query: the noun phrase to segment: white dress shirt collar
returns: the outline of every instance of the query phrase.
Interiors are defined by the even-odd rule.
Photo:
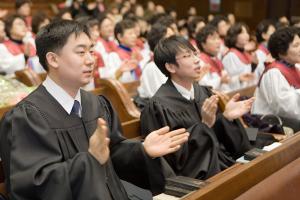
[[[178,84],[172,80],[171,80],[177,90],[182,96],[188,100],[193,100],[194,98],[194,89],[192,84],[191,90],[188,90],[182,86]]]
[[[48,75],[43,83],[42,83],[43,85],[50,94],[55,98],[68,114],[70,114],[75,100],[77,100],[80,104],[80,108],[79,115],[81,116],[82,107],[81,106],[81,99],[80,88],[78,91],[75,97],[75,99],[68,94],[64,89],[57,84],[56,84]]]

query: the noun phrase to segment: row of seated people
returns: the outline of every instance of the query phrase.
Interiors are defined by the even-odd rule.
[[[175,40],[175,42],[177,38],[178,41],[177,42],[181,45],[186,48],[191,48],[191,49],[194,47],[189,46],[188,43],[187,43],[179,37],[180,38],[174,37],[173,37],[169,39],[172,40],[170,41]],[[234,104],[234,102],[237,100],[233,99],[231,102],[231,104]],[[218,102],[216,101],[216,97],[211,98],[214,99],[215,102],[214,103]],[[247,102],[252,102],[250,101],[252,100],[248,101]],[[194,136],[196,134],[195,132]],[[197,98],[199,97],[194,97]],[[241,102],[244,103],[245,103],[245,102]],[[201,96],[203,96],[202,94]],[[236,106],[238,107],[240,106]],[[238,123],[237,121],[236,123]],[[231,126],[230,124],[229,126]],[[184,46],[185,45],[187,46]],[[236,104],[237,105],[239,104]]]
[[[246,24],[236,22],[224,36],[217,27],[224,23],[224,18],[216,18],[216,26],[210,23],[197,32],[191,42],[196,45],[200,53],[201,70],[197,70],[199,84],[211,86],[215,89],[226,92],[253,85],[259,85],[252,112],[256,114],[275,114],[283,117],[299,119],[298,98],[298,71],[295,65],[298,61],[285,58],[281,51],[287,51],[288,44],[298,41],[293,41],[293,36],[287,37],[280,37],[284,35],[291,35],[292,30],[277,33],[277,37],[284,38],[281,43],[275,36],[271,45],[272,53],[266,47],[270,37],[275,30],[271,22],[265,21],[258,25],[257,36],[257,41],[261,43],[255,53],[251,56],[249,52],[255,50],[253,43],[249,41],[249,35]],[[144,99],[151,98],[167,78],[156,66],[151,55],[159,39],[176,33],[172,28],[175,24],[170,20],[165,25],[159,21],[151,27],[146,43],[144,43],[143,48],[136,45],[138,41],[134,30],[137,24],[128,19],[118,22],[114,29],[113,22],[106,15],[97,23],[95,19],[83,18],[78,21],[88,25],[91,31],[91,35],[95,44],[95,55],[97,59],[94,75],[95,79],[100,78],[114,78],[124,82],[140,80],[141,84],[138,90],[139,97],[136,102],[139,106],[144,107]],[[11,16],[6,19],[6,33],[10,39],[1,44],[0,67],[3,72],[11,74],[18,69],[24,68],[27,57],[27,65],[38,72],[43,70],[35,55],[34,41],[33,37],[21,40],[26,34],[26,28],[14,35],[20,23],[26,26],[18,16]],[[265,70],[264,62],[272,62],[271,53],[277,61],[275,66],[280,66],[284,72],[272,68],[274,63]],[[99,23],[101,38],[94,29]],[[225,44],[229,47],[229,51],[222,56]],[[86,87],[92,89],[96,83],[92,83]],[[286,66],[292,66],[292,70],[285,71]],[[286,103],[293,106],[286,109]],[[221,37],[226,37],[223,45]],[[279,80],[273,85],[274,79]],[[269,75],[261,77],[263,73]],[[112,40],[114,33],[116,39]],[[281,46],[276,43],[285,44]],[[38,27],[42,27],[43,23]]]

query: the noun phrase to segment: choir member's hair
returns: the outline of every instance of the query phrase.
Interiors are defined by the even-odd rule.
[[[68,8],[63,8],[65,9],[61,9],[56,16],[55,16],[53,20],[62,20],[62,17],[65,15],[63,14],[69,13],[70,13],[71,17],[72,15],[72,13],[70,9]]]
[[[13,24],[16,19],[20,19],[24,21],[26,23],[23,17],[17,14],[12,14],[10,15],[9,15],[6,17],[4,23],[5,21],[5,30],[6,34],[10,39],[10,32],[13,26]]]
[[[31,4],[31,0],[16,0],[15,2],[15,6],[16,10],[17,10],[25,4],[29,3],[30,4]]]
[[[48,66],[46,58],[46,54],[49,52],[53,52],[57,53],[58,52],[64,47],[68,40],[71,35],[75,34],[75,38],[76,37],[83,33],[87,35],[90,39],[90,34],[87,26],[81,24],[75,21],[65,20],[57,20],[53,22],[42,28],[38,33],[36,39],[36,44],[37,54],[39,58],[39,61],[45,70],[48,71]]]
[[[242,31],[242,29],[244,26],[247,31],[249,34],[249,29],[247,25],[245,23],[241,22],[234,24],[228,31],[226,36],[225,39],[225,45],[229,48],[234,48],[236,47],[237,37]]]
[[[157,22],[162,24],[168,27],[171,27],[172,24],[176,24],[176,22],[173,17],[169,16],[164,16],[160,17],[157,21]]]
[[[154,53],[154,61],[162,73],[168,77],[170,77],[170,73],[169,72],[166,68],[166,63],[173,64],[177,66],[178,66],[178,64],[176,60],[176,55],[181,52],[185,50],[193,51],[193,52],[197,51],[193,45],[187,40],[183,37],[174,35],[167,38],[165,38],[159,41],[159,42],[155,48]]]
[[[218,28],[218,24],[222,21],[224,21],[228,23],[229,22],[227,17],[226,17],[222,15],[218,15],[214,16],[214,18],[208,23],[211,25],[216,27],[217,28]]]
[[[86,27],[91,28],[95,26],[99,26],[99,22],[96,18],[89,16],[84,16],[76,18],[76,21],[82,24],[88,26]]]
[[[256,32],[256,38],[258,43],[264,42],[264,40],[262,36],[263,33],[267,33],[268,30],[270,26],[274,26],[275,29],[275,27],[274,23],[270,20],[264,20],[262,21],[257,25]]]
[[[32,18],[32,32],[36,34],[38,33],[40,26],[44,21],[48,19],[50,21],[49,17],[43,12],[37,12]]]
[[[268,43],[268,48],[271,54],[274,58],[278,60],[280,59],[279,55],[286,55],[287,52],[290,44],[291,43],[293,42],[295,36],[298,35],[299,35],[299,28],[293,27],[285,27],[287,28],[282,28],[277,30],[276,32],[272,34]]]
[[[193,17],[193,19],[189,22],[187,27],[188,29],[189,36],[190,38],[194,38],[194,34],[198,34],[194,31],[196,31],[197,26],[200,22],[204,22],[205,24],[205,20],[204,18],[200,16],[195,16],[197,17]]]
[[[148,34],[147,35],[147,40],[150,47],[150,50],[153,51],[160,40],[165,37],[165,36],[167,32],[168,27],[165,26],[159,23],[155,23],[151,28]]]
[[[202,45],[204,43],[206,43],[206,41],[209,35],[214,35],[212,34],[217,33],[217,28],[214,26],[210,25],[206,25],[196,36],[196,40],[197,46],[201,51],[204,51],[204,49]]]
[[[120,42],[118,36],[119,35],[123,36],[123,35],[125,31],[125,30],[135,28],[136,24],[131,20],[126,19],[124,20],[123,20],[117,23],[114,30],[115,37],[118,41],[119,42]]]

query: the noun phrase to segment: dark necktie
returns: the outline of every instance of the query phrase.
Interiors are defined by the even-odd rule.
[[[79,118],[80,116],[80,112],[79,114],[80,110],[80,105],[79,101],[75,100],[74,101],[74,102],[71,112],[72,113],[78,116]]]

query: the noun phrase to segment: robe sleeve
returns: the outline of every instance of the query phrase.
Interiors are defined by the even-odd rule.
[[[87,152],[80,152],[70,159],[64,161],[56,134],[48,125],[47,120],[41,112],[34,106],[25,104],[21,104],[8,113],[7,113],[0,126],[1,157],[3,161],[6,178],[6,184],[10,194],[11,199],[47,199],[52,200],[62,199],[66,200],[79,199],[110,199],[109,191],[107,189],[105,180],[109,178],[106,175],[111,168],[107,167],[108,164],[100,165],[92,155]],[[119,182],[119,179],[114,180]]]
[[[164,176],[162,170],[160,158],[153,159],[148,156],[145,151],[141,141],[131,140],[125,139],[122,135],[120,122],[116,113],[109,102],[109,101],[104,98],[100,98],[100,100],[105,106],[107,113],[110,113],[109,119],[110,123],[110,137],[111,141],[110,146],[111,152],[111,156],[113,163],[115,169],[120,178],[132,183],[140,187],[151,190],[152,194],[158,194],[163,192],[164,188]]]
[[[292,118],[300,120],[300,89],[296,89],[289,85],[287,81],[278,69],[272,69],[265,73],[261,80],[260,85],[257,89],[258,91],[256,92],[257,96],[252,109],[252,113],[263,114],[268,114],[267,112],[278,115],[283,117]]]

